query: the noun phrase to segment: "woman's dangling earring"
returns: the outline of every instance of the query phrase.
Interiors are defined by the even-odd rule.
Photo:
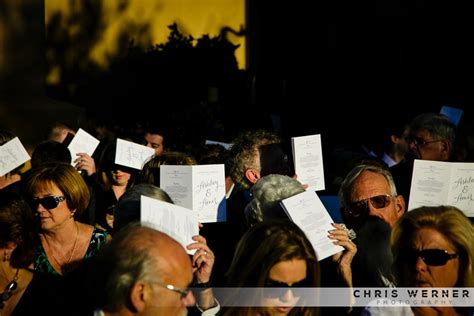
[[[4,256],[3,261],[5,262],[10,261],[11,256],[10,251],[9,253],[6,249],[4,252]]]

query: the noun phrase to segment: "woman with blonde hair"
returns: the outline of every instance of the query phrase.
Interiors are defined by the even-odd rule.
[[[433,287],[474,287],[473,261],[474,257],[474,229],[469,219],[458,208],[451,206],[430,207],[426,206],[408,212],[394,228],[392,234],[392,250],[395,259],[394,266],[398,286],[421,286],[420,280],[413,271],[418,270],[416,263],[424,263],[426,269],[421,269],[422,273],[426,272],[432,276],[426,278],[425,283]],[[442,270],[453,272],[448,279],[443,277],[448,277]],[[438,275],[445,276],[438,279]]]
[[[398,287],[406,287],[441,288],[466,287],[474,287],[473,261],[474,257],[474,229],[468,217],[456,207],[450,206],[425,206],[410,211],[399,220],[393,229],[391,239],[391,245],[394,258],[394,271]],[[389,308],[375,307],[367,307],[365,314],[374,315],[425,315],[472,315],[472,309],[457,308],[452,306],[406,306]]]

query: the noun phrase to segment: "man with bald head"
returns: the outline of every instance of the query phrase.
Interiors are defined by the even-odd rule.
[[[101,252],[97,258],[97,266],[100,270],[98,274],[100,281],[102,296],[99,303],[101,309],[95,311],[95,315],[111,316],[148,315],[160,316],[165,315],[187,315],[187,307],[195,304],[195,299],[192,293],[188,288],[193,280],[193,270],[190,259],[182,246],[168,235],[148,227],[144,227],[137,224],[123,229],[116,234],[113,239]]]

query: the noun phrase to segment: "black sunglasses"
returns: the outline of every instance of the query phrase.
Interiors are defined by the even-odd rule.
[[[400,255],[402,260],[409,263],[415,263],[420,256],[425,264],[432,266],[442,266],[446,264],[449,260],[454,259],[459,257],[458,253],[449,254],[447,250],[437,249],[430,249],[418,250],[410,248],[400,250]]]
[[[45,209],[50,210],[55,208],[58,207],[59,203],[60,203],[66,200],[66,196],[46,196],[48,197],[40,198],[34,198],[30,201],[30,205],[33,210],[36,210],[39,204],[41,204]]]
[[[386,208],[391,202],[393,196],[388,194],[380,195],[375,196],[359,201],[348,204],[346,211],[350,216],[354,217],[358,217],[364,215],[368,213],[368,204],[370,200],[370,204],[376,209]]]
[[[264,296],[268,298],[280,298],[284,296],[290,289],[295,297],[302,297],[302,292],[305,288],[309,287],[307,279],[294,283],[290,285],[286,283],[273,280],[269,279],[265,284],[264,292]]]

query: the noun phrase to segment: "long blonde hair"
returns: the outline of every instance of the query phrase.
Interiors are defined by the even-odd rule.
[[[414,233],[421,228],[428,227],[436,230],[449,240],[455,246],[456,250],[459,254],[460,266],[458,273],[457,287],[474,287],[473,263],[474,255],[474,228],[470,221],[461,210],[452,206],[445,206],[429,207],[425,206],[413,210],[407,213],[396,225],[393,229],[391,238],[392,250],[395,259],[394,266],[396,276],[401,286],[405,286],[407,274],[406,267],[399,255],[399,252],[401,248],[410,246],[411,239]]]

